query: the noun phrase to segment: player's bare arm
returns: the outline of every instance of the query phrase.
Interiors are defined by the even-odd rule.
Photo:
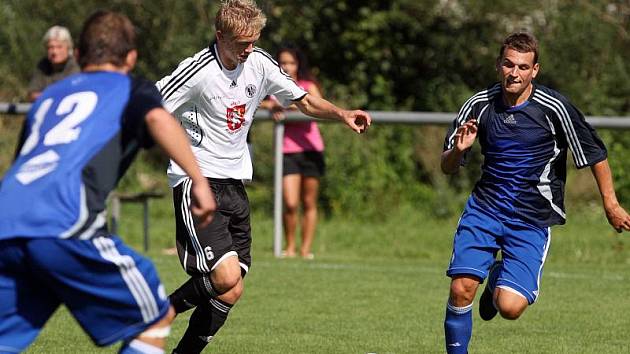
[[[201,227],[209,224],[216,209],[216,203],[208,182],[206,178],[202,175],[199,169],[194,156],[190,148],[189,141],[181,127],[173,117],[165,110],[161,108],[155,108],[147,113],[145,119],[150,132],[156,143],[162,147],[167,155],[173,159],[188,175],[191,179],[193,183],[192,190],[194,203],[191,207],[193,214],[199,218]]]
[[[441,169],[446,174],[455,174],[458,170],[465,152],[473,145],[477,135],[478,129],[476,120],[473,119],[468,121],[457,129],[455,136],[455,143],[452,149],[443,152],[441,162]]]
[[[353,130],[358,133],[364,133],[371,124],[371,118],[369,114],[361,110],[345,110],[338,107],[326,100],[315,96],[315,95],[308,94],[295,103],[299,110],[303,113],[310,116],[320,118],[337,120],[341,120]]]
[[[623,230],[630,231],[630,216],[622,206],[618,202],[614,189],[612,175],[607,159],[606,159],[597,163],[591,167],[592,173],[596,180],[600,193],[607,218],[612,227],[618,232],[622,232]]]

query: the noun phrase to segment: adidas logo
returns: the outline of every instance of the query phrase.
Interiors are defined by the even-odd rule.
[[[230,86],[229,87],[230,89],[234,88],[238,86],[236,80],[233,80]]]
[[[513,125],[517,124],[517,123],[516,119],[515,119],[513,114],[509,114],[504,120],[503,119],[504,123]]]
[[[462,345],[458,342],[454,342],[456,343],[448,343],[447,346],[452,347],[459,347]]]

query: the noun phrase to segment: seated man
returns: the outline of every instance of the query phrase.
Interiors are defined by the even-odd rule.
[[[41,93],[47,86],[81,70],[73,57],[73,42],[69,30],[61,26],[52,26],[46,33],[42,39],[48,55],[40,60],[33,74],[28,87],[28,100],[32,102],[36,100]]]

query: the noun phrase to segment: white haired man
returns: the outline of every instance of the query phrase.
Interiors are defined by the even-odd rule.
[[[68,29],[61,26],[52,26],[45,34],[43,38],[43,43],[48,55],[39,61],[28,86],[28,101],[35,101],[47,86],[64,78],[80,71],[80,68],[73,56],[73,43],[72,38]]]

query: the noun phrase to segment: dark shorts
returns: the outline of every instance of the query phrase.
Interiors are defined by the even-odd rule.
[[[201,229],[197,227],[190,210],[191,192],[192,181],[188,178],[173,189],[173,193],[176,222],[176,244],[180,261],[186,272],[191,275],[208,274],[222,261],[229,256],[237,256],[244,276],[247,272],[251,264],[251,257],[250,253],[251,243],[250,211],[248,198],[243,184],[240,180],[208,178],[216,199],[217,209],[210,224]]]
[[[323,152],[313,151],[306,151],[301,153],[292,153],[284,154],[283,159],[283,175],[298,174],[308,177],[322,177],[325,173],[325,164]]]
[[[151,262],[128,247],[116,236],[82,240],[78,239],[40,238],[33,239],[21,238],[0,241],[0,352],[21,352],[35,339],[46,322],[60,305],[64,304],[94,342],[100,346],[108,345],[120,340],[132,338],[144,331],[166,315],[169,305],[164,289]]]

